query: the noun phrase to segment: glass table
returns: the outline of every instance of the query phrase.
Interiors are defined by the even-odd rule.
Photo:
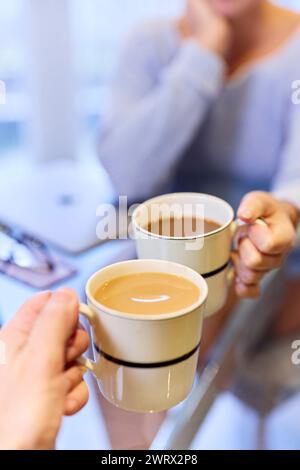
[[[192,392],[186,401],[176,409],[167,414],[152,444],[151,449],[174,449],[179,450],[188,449],[216,399],[224,387],[234,383],[245,366],[246,361],[252,350],[264,336],[273,318],[276,307],[281,298],[284,274],[282,270],[271,274],[265,279],[262,289],[262,296],[257,300],[240,302],[227,322],[220,338],[214,347],[204,368],[199,373]],[[86,408],[76,416],[65,420],[58,441],[58,448],[65,449],[107,449],[111,446],[92,377],[87,378],[91,391],[90,401]],[[78,274],[63,284],[75,289],[84,300],[84,285],[89,276],[101,267],[114,262],[135,258],[135,249],[132,241],[113,241],[97,247],[77,256],[70,256],[66,258],[78,269]],[[2,323],[8,321],[20,305],[30,296],[34,294],[34,290],[0,274],[0,310]]]

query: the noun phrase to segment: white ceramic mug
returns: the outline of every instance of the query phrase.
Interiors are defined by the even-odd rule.
[[[230,257],[233,238],[239,226],[235,218],[233,209],[228,203],[221,199],[210,195],[194,193],[175,193],[154,198],[143,203],[134,211],[132,223],[136,240],[138,258],[143,259],[162,259],[186,265],[201,274],[208,284],[209,294],[206,306],[206,317],[214,314],[220,310],[226,302],[228,294],[228,290],[233,278],[233,271],[230,265]],[[197,215],[216,222],[221,226],[210,233],[188,237],[176,237],[157,235],[152,233],[147,230],[149,222],[155,222],[159,216],[170,215],[170,211],[167,210],[168,206],[172,208],[171,212],[174,217]],[[161,211],[156,210],[161,206]],[[156,216],[156,220],[151,219]]]
[[[80,311],[91,322],[95,362],[81,357],[80,362],[90,369],[96,377],[101,391],[110,402],[122,409],[139,412],[156,412],[168,409],[176,405],[186,398],[192,387],[195,375],[201,338],[205,304],[208,294],[207,284],[199,274],[185,266],[166,261],[152,260],[135,260],[115,264],[102,269],[91,277],[87,283],[86,290],[88,305],[81,305]],[[104,283],[121,276],[143,272],[167,273],[180,276],[193,282],[199,289],[199,297],[196,303],[183,310],[162,315],[155,314],[145,316],[117,312],[102,305],[94,299],[96,292]]]

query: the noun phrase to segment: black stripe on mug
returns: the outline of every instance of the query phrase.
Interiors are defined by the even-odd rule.
[[[188,353],[175,359],[170,360],[166,361],[151,363],[141,363],[129,362],[121,359],[115,358],[108,354],[100,350],[96,344],[94,343],[95,350],[103,357],[107,360],[118,365],[119,365],[131,368],[147,369],[158,368],[166,367],[178,364],[185,361],[194,355],[200,347],[200,343],[191,351]]]
[[[203,278],[208,279],[206,278],[212,277],[220,273],[226,269],[229,265],[230,261],[227,261],[226,264],[219,268],[211,272],[203,274],[201,274]]]

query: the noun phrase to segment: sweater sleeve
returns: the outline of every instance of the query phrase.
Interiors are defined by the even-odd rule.
[[[223,82],[224,72],[224,63],[220,58],[192,41],[183,43],[169,61],[163,65],[159,62],[159,44],[154,45],[155,36],[134,35],[124,49],[118,72],[118,77],[113,89],[111,107],[106,117],[100,138],[99,153],[102,162],[113,182],[117,192],[133,200],[146,197],[158,191],[170,180],[185,149],[190,143],[211,104],[218,94]]]
[[[294,204],[300,211],[300,105],[294,105],[293,103],[289,125],[288,134],[282,153],[281,164],[274,179],[273,186],[273,194],[278,198]]]

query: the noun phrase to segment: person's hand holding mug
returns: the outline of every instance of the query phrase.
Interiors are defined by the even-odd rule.
[[[16,315],[0,332],[0,341],[5,350],[4,364],[0,366],[0,449],[24,450],[29,449],[50,449],[54,448],[57,435],[64,415],[72,415],[79,411],[88,401],[88,389],[83,380],[84,369],[75,362],[87,348],[89,341],[87,333],[78,326],[79,307],[76,295],[72,290],[62,289],[54,294],[47,292],[36,295],[23,306]]]
[[[209,294],[206,309],[206,318],[219,311],[225,304],[233,277],[237,294],[241,297],[256,297],[259,293],[259,284],[265,274],[281,266],[285,257],[293,246],[296,238],[296,228],[299,218],[299,210],[288,202],[281,202],[272,195],[264,192],[252,192],[245,196],[240,206],[236,221],[233,208],[225,201],[215,196],[195,193],[176,193],[157,197],[147,201],[136,209],[133,215],[133,224],[137,247],[137,252],[140,259],[163,259],[183,264],[195,270],[205,278],[209,288]],[[156,233],[157,214],[166,221],[170,221],[170,214],[179,221],[197,214],[199,221],[213,221],[217,226],[207,229],[195,229],[194,233],[173,235],[170,231]],[[232,259],[235,269],[229,264]],[[152,224],[149,228],[149,220]]]
[[[187,37],[196,41],[203,47],[223,57],[227,52],[230,46],[231,40],[231,28],[227,20],[216,13],[206,0],[187,0],[186,13],[185,17],[179,22],[179,29],[182,37]]]
[[[260,291],[259,284],[265,274],[272,270],[280,267],[283,263],[285,257],[294,245],[296,238],[296,226],[298,222],[299,216],[297,209],[290,204],[279,201],[269,193],[261,192],[252,192],[245,196],[238,211],[238,217],[248,225],[237,236],[237,251],[233,253],[232,258],[235,266],[236,276],[236,292],[241,297],[255,297],[259,295]],[[255,224],[257,219],[263,219],[267,224]]]

